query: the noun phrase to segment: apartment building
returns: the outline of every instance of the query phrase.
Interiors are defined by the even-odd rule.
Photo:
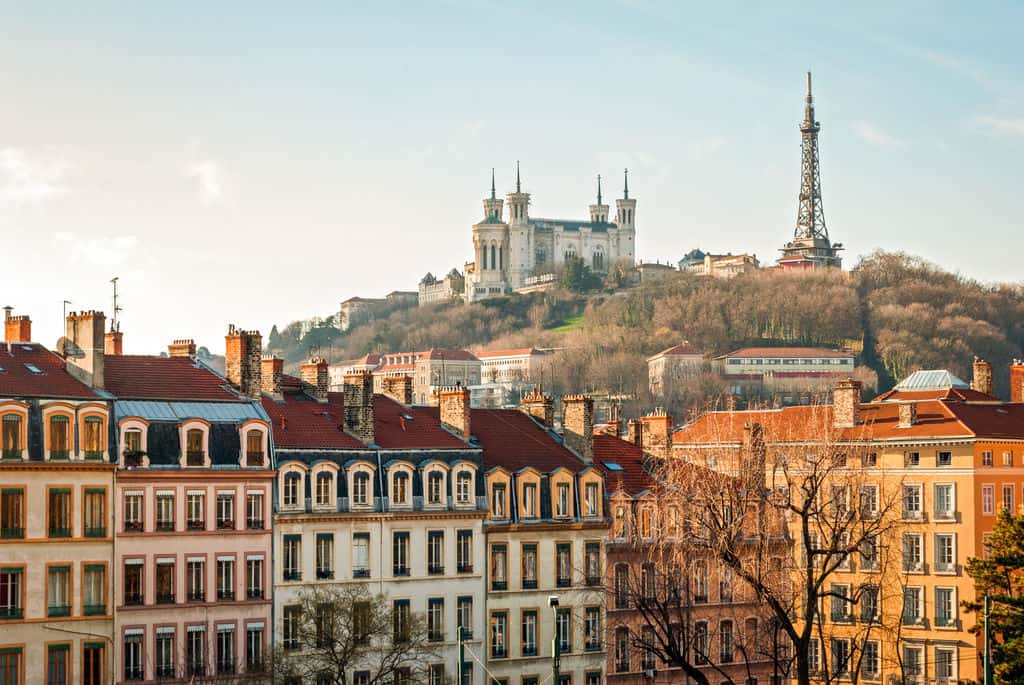
[[[482,685],[485,681],[481,664],[459,664],[459,628],[470,653],[482,653],[486,628],[484,617],[484,547],[482,523],[486,508],[481,450],[464,435],[444,430],[435,417],[411,405],[412,381],[408,376],[385,379],[386,395],[374,395],[371,375],[359,372],[345,377],[342,393],[330,392],[329,367],[324,359],[312,359],[301,366],[301,379],[282,374],[283,361],[265,358],[263,406],[273,422],[278,475],[274,514],[276,640],[286,650],[302,654],[297,632],[303,592],[360,583],[387,597],[397,618],[412,613],[426,616],[428,639],[437,649],[438,662],[429,664],[427,684]],[[351,683],[367,682],[371,674],[356,664],[349,676]]]
[[[114,645],[116,671],[114,681],[120,683],[171,679],[225,681],[264,671],[270,647],[271,605],[270,588],[271,550],[270,507],[274,478],[268,417],[252,393],[252,369],[259,370],[259,353],[252,354],[253,333],[231,329],[227,337],[227,378],[217,375],[195,358],[196,346],[192,340],[177,340],[168,348],[169,357],[105,355],[104,389],[113,399],[118,449],[115,503],[117,541],[112,602],[116,609]]]
[[[701,351],[689,344],[684,342],[661,351],[647,359],[650,392],[656,396],[663,396],[672,390],[674,383],[684,379],[691,378],[700,373],[705,358]]]
[[[970,632],[976,617],[963,613],[961,602],[975,600],[973,583],[963,570],[967,558],[985,556],[985,540],[1001,507],[1017,512],[1024,495],[1024,367],[1017,362],[1009,371],[1016,388],[1010,404],[992,396],[992,366],[978,359],[974,366],[974,381],[970,385],[945,371],[917,371],[886,394],[864,404],[859,383],[847,380],[836,384],[831,405],[758,411],[710,412],[674,434],[672,448],[676,457],[706,464],[727,449],[739,449],[745,425],[762,425],[769,453],[782,454],[798,445],[849,445],[863,456],[849,467],[863,479],[861,508],[886,489],[897,489],[895,540],[889,541],[897,563],[886,572],[878,567],[876,552],[869,550],[846,563],[834,574],[833,591],[859,597],[857,602],[836,600],[821,609],[825,640],[812,645],[812,656],[821,667],[827,658],[833,677],[847,677],[852,664],[858,664],[864,682],[950,683],[981,680],[980,637]]]
[[[111,587],[113,553],[111,499],[114,489],[110,402],[71,374],[62,358],[31,340],[31,320],[26,316],[12,316],[8,310],[5,320],[5,342],[0,345],[0,602],[0,680],[14,684],[75,682],[93,685],[108,683],[112,672],[113,606]]]

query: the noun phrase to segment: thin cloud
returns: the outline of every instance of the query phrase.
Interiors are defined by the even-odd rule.
[[[980,116],[975,119],[975,122],[987,128],[994,133],[1005,134],[1009,134],[1015,136],[1024,136],[1024,118],[1005,118],[989,116]]]
[[[904,147],[905,143],[887,132],[876,125],[864,120],[859,120],[852,123],[852,128],[855,134],[865,142],[872,146],[884,148],[895,148]]]
[[[716,137],[693,142],[687,145],[687,153],[688,157],[691,161],[698,162],[703,161],[713,156],[726,144],[726,139],[719,137]]]
[[[71,263],[82,263],[94,266],[111,267],[126,263],[140,242],[137,236],[132,235],[85,237],[70,231],[58,231],[53,236],[53,244],[60,247],[59,252],[66,255]]]
[[[224,183],[223,172],[220,164],[213,160],[206,160],[188,165],[186,173],[195,183],[200,198],[204,203],[211,204],[220,201],[224,194]]]
[[[0,148],[0,206],[16,207],[25,205],[42,203],[54,196],[67,192],[65,180],[70,165],[63,159],[31,156],[20,148]]]

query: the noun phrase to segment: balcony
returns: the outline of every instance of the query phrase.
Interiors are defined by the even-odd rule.
[[[473,563],[461,563],[457,565],[457,573],[473,573]]]
[[[406,577],[410,575],[410,569],[406,566],[403,565],[399,566],[393,566],[393,577]]]
[[[70,616],[71,608],[67,605],[52,605],[47,607],[47,617],[65,617]]]
[[[428,565],[428,574],[433,575],[444,575],[444,565]]]
[[[600,640],[589,640],[585,642],[585,651],[590,652],[596,652],[601,650],[602,646]]]
[[[175,522],[172,520],[158,520],[156,524],[156,530],[163,532],[173,532],[175,529]]]
[[[217,594],[217,599],[221,601],[233,601],[235,598],[235,591],[232,589],[218,589]]]
[[[936,616],[934,620],[935,627],[950,628],[956,627],[958,621],[954,617],[948,616]]]
[[[187,520],[187,530],[193,530],[200,531],[206,529],[206,525],[204,520]]]
[[[205,664],[201,663],[190,663],[187,667],[187,674],[190,676],[201,677],[205,677]]]
[[[23,539],[25,536],[25,529],[22,527],[4,527],[0,529],[0,539]]]
[[[50,450],[50,461],[68,461],[70,456],[70,451],[65,449],[66,450]]]
[[[566,577],[559,577],[556,581],[556,586],[560,588],[565,588],[571,586],[571,579]]]
[[[496,644],[492,645],[491,654],[491,658],[503,658],[507,657],[507,648],[503,645]]]
[[[910,614],[904,613],[902,617],[902,624],[906,626],[924,626],[924,621],[922,616],[918,614]]]
[[[265,454],[261,451],[259,452],[247,452],[246,457],[246,467],[261,467],[265,465]]]
[[[128,606],[140,606],[144,604],[144,599],[142,593],[126,593],[124,599],[124,604]]]
[[[103,451],[94,451],[90,450],[85,452],[85,461],[103,461],[104,455]]]
[[[140,532],[144,530],[143,522],[140,520],[126,520],[124,523],[124,532]]]
[[[87,616],[99,616],[104,615],[107,613],[105,604],[85,604],[83,607],[83,614]]]
[[[193,590],[188,593],[188,601],[195,603],[202,603],[206,602],[206,593],[202,590]]]
[[[0,607],[0,620],[20,620],[23,616],[23,611],[21,607],[11,606]]]
[[[205,465],[205,452],[201,451],[187,451],[186,456],[186,466],[194,467],[197,466],[201,467]]]
[[[106,538],[106,530],[105,526],[87,526],[84,530],[84,536],[88,538]]]
[[[218,660],[217,667],[217,673],[221,675],[230,675],[235,673],[235,663],[231,660]]]
[[[532,590],[536,589],[538,585],[536,579],[524,579],[522,582],[522,589],[527,590]]]
[[[357,567],[353,569],[353,578],[370,578],[370,569],[362,567]]]
[[[217,530],[232,530],[236,527],[233,520],[222,519],[217,521]]]
[[[145,452],[137,451],[126,451],[123,455],[123,466],[129,468],[139,468],[143,466],[144,462]]]
[[[48,531],[48,536],[51,538],[71,538],[71,531],[70,527],[57,527],[51,526]]]
[[[330,580],[334,578],[334,574],[333,570],[329,569],[317,569],[316,574],[316,578],[319,580]]]
[[[493,580],[491,583],[491,591],[503,591],[507,590],[507,582],[502,580]]]
[[[4,449],[0,455],[3,460],[22,460],[22,449]]]
[[[175,667],[171,664],[158,664],[156,667],[156,677],[159,679],[173,679],[175,676]]]
[[[586,585],[590,587],[599,586],[602,584],[602,579],[598,576],[590,576],[588,575],[585,580]]]
[[[124,672],[124,680],[129,681],[140,681],[144,679],[143,667],[139,666],[126,666]]]
[[[250,530],[262,530],[264,527],[264,522],[262,518],[247,518],[246,523],[246,528]]]
[[[285,569],[283,573],[283,579],[286,581],[296,581],[301,580],[301,571],[294,569],[289,570]]]
[[[264,595],[262,588],[249,588],[247,591],[247,599],[252,600],[259,600],[263,599]]]
[[[170,593],[157,593],[157,604],[175,604],[175,596],[172,592]]]

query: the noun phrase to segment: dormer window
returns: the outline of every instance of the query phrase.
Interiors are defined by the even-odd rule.
[[[600,513],[599,501],[600,499],[600,491],[599,484],[595,482],[590,482],[585,484],[585,515],[589,517],[597,517]]]
[[[17,414],[4,414],[0,423],[0,447],[2,447],[2,452],[0,455],[4,459],[22,459],[22,441],[23,421],[21,416]]]
[[[186,432],[186,466],[203,466],[205,462],[205,452],[203,448],[203,431],[199,429],[191,429]]]
[[[299,496],[301,480],[301,475],[295,472],[291,472],[284,475],[282,498],[282,506],[288,508],[295,508],[299,506]]]
[[[56,415],[50,417],[49,426],[49,455],[51,460],[68,460],[70,455],[69,440],[69,418],[64,415]]]
[[[472,474],[466,470],[461,470],[456,477],[456,499],[458,504],[466,505],[471,502],[472,490]]]
[[[331,506],[333,495],[333,474],[327,471],[320,471],[316,477],[316,505],[319,507],[326,507]]]
[[[568,483],[559,483],[556,487],[556,517],[570,517],[570,487]]]
[[[249,467],[261,467],[265,465],[264,439],[265,432],[257,429],[249,429],[245,435],[245,465]]]
[[[125,455],[137,456],[142,450],[142,431],[139,429],[129,429],[124,432],[123,441]],[[140,465],[137,463],[134,465]]]
[[[134,468],[145,467],[149,465],[146,457],[148,424],[143,419],[136,417],[127,417],[118,422],[121,434],[120,445],[120,464],[122,468]]]
[[[365,472],[358,472],[353,475],[352,492],[352,504],[358,506],[369,506],[369,494],[370,476]]]
[[[525,483],[523,486],[523,498],[522,505],[524,518],[537,518],[537,487],[536,483]]]
[[[405,505],[408,503],[409,477],[406,472],[401,471],[394,474],[392,484],[392,505]]]
[[[105,423],[101,417],[95,416],[87,416],[84,421],[84,436],[83,436],[85,456],[86,460],[103,460],[104,433]]]
[[[501,519],[507,518],[506,507],[506,487],[504,483],[497,483],[492,486],[492,518]]]
[[[427,489],[428,503],[432,505],[438,505],[442,504],[443,496],[443,474],[439,471],[431,471],[428,476],[428,485]]]

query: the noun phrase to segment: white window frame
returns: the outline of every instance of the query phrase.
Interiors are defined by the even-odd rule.
[[[211,464],[211,460],[209,446],[209,440],[210,426],[207,422],[196,419],[191,419],[182,422],[179,427],[180,455],[180,466],[183,468],[209,468]],[[187,440],[187,436],[190,430],[200,430],[202,433],[202,442],[204,463],[201,465],[189,466],[187,454],[188,447]]]

